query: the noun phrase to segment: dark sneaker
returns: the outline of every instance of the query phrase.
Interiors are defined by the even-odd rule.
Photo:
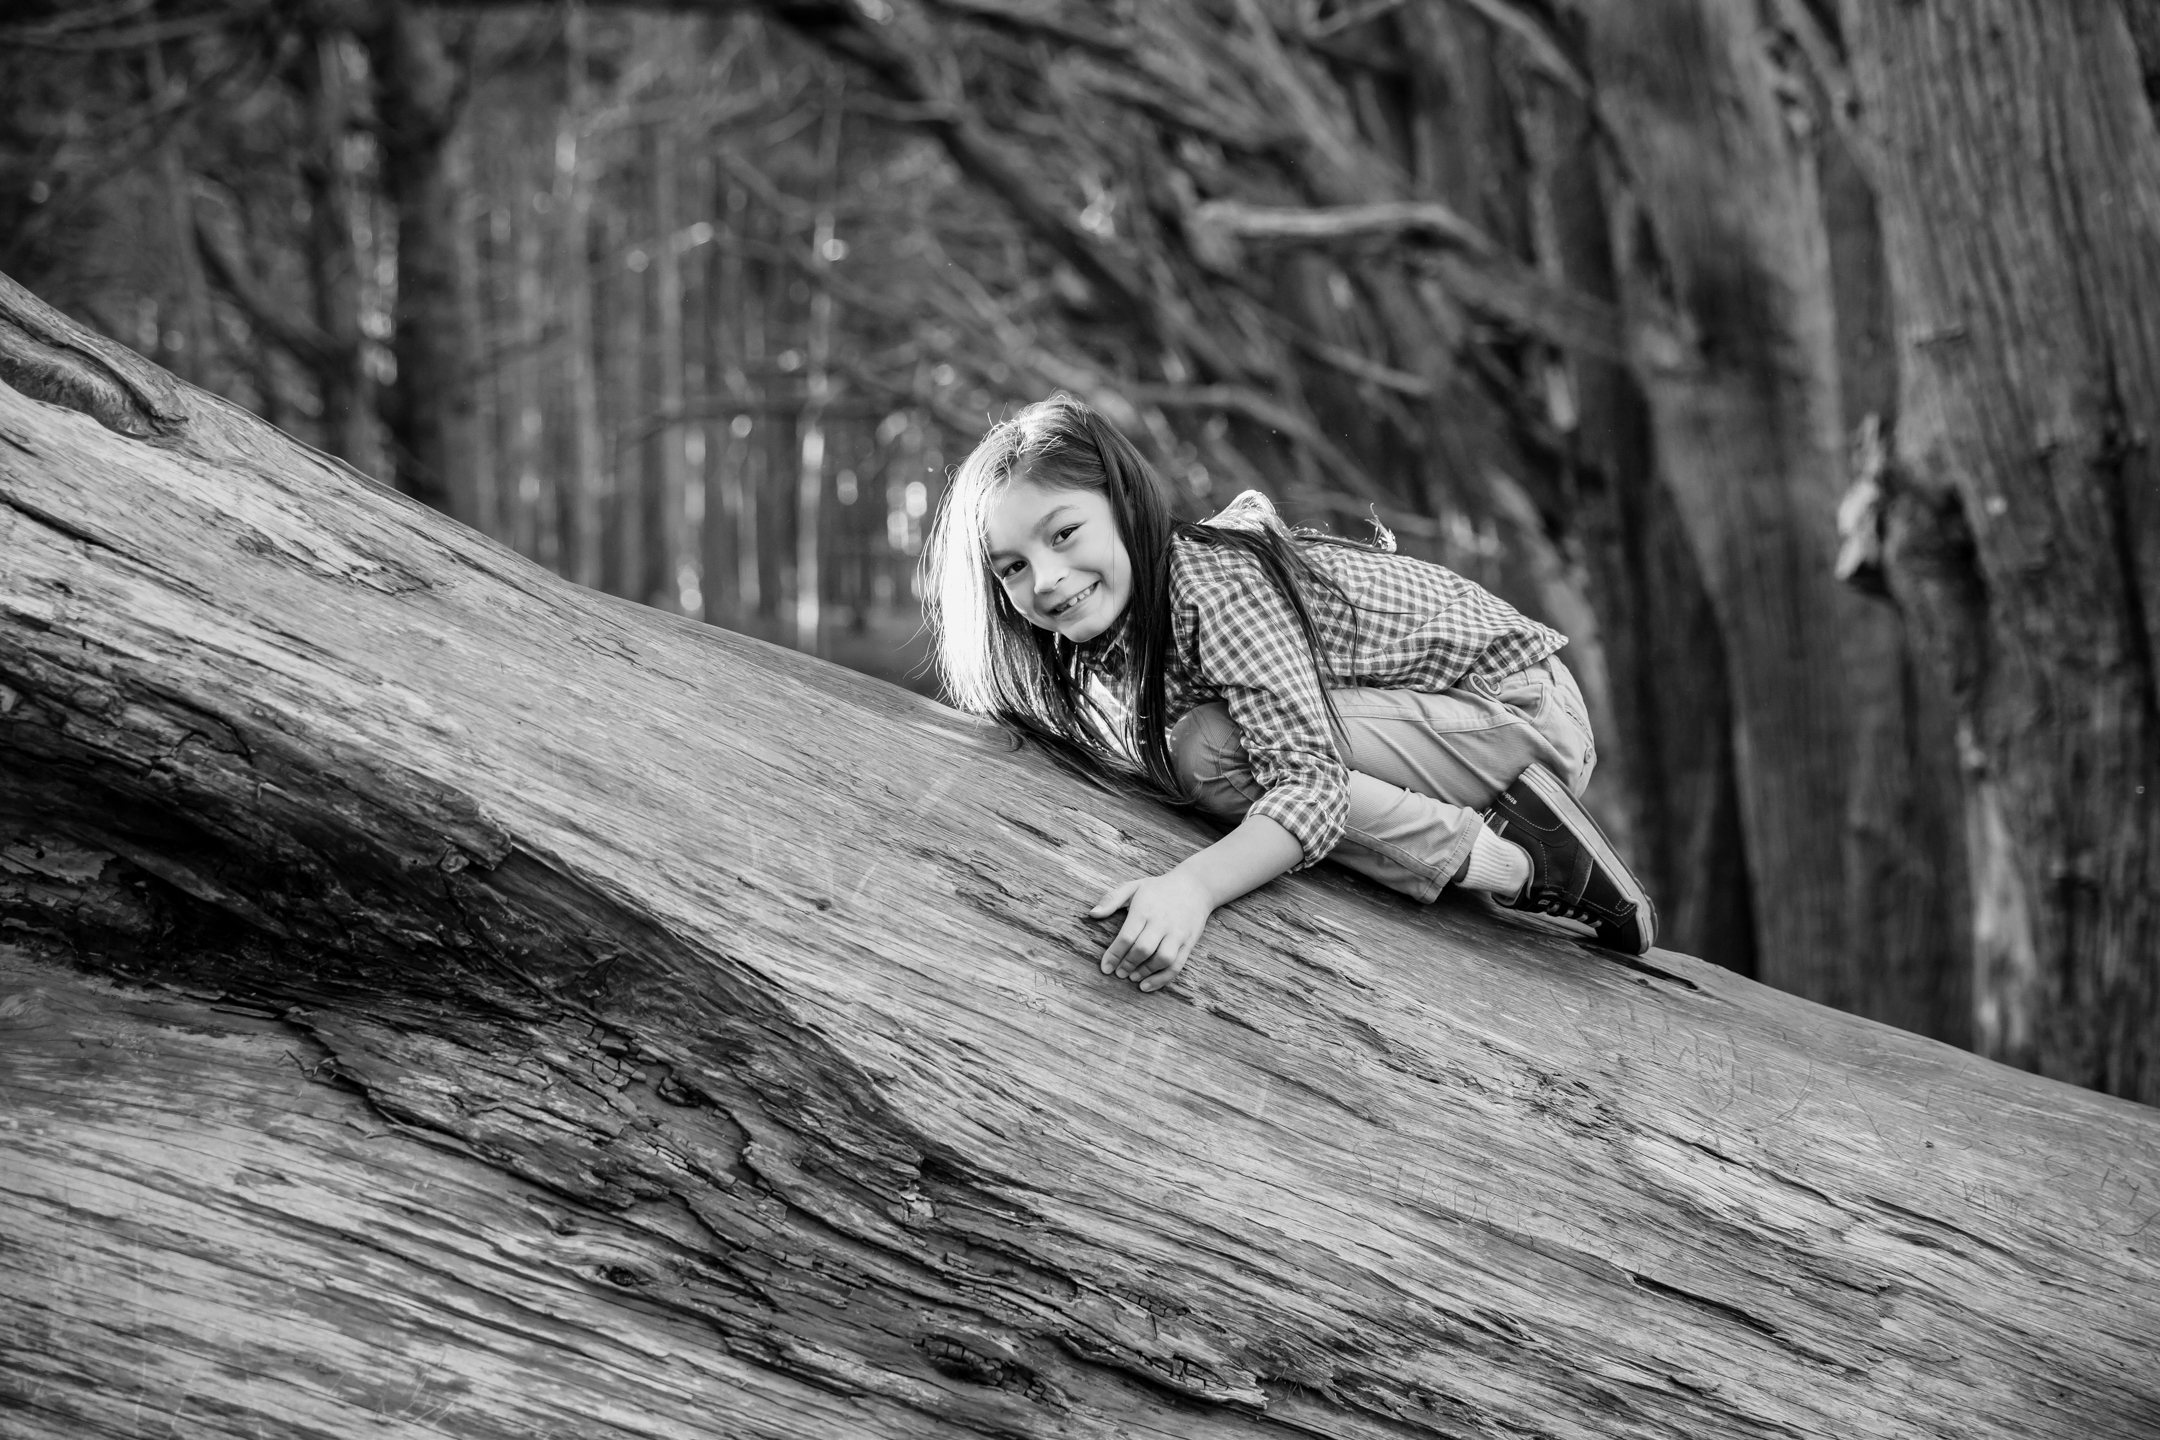
[[[1600,943],[1636,956],[1649,951],[1656,939],[1656,918],[1653,903],[1596,825],[1558,778],[1541,765],[1532,765],[1486,812],[1485,823],[1499,836],[1522,847],[1530,855],[1533,877],[1514,901],[1494,899],[1508,908],[1546,913],[1593,925]]]

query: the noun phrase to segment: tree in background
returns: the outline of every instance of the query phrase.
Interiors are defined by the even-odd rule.
[[[1973,75],[2014,96],[2046,91],[1982,44],[1927,53],[1952,30],[1841,18],[1811,2],[1171,0],[1133,6],[945,0],[566,7],[205,6],[167,0],[120,19],[87,12],[16,23],[6,110],[14,157],[0,182],[8,268],[72,312],[585,583],[888,671],[909,618],[909,558],[944,468],[1000,409],[1063,387],[1110,413],[1202,510],[1253,484],[1309,522],[1385,521],[1407,549],[1464,570],[1565,631],[1608,750],[1592,799],[1661,897],[1671,942],[1809,996],[2126,1093],[2147,1095],[2155,995],[2141,801],[2151,687],[2133,558],[2146,548],[2138,392],[2104,378],[2136,371],[2133,243],[2138,185],[2067,172],[2106,223],[2024,222],[2001,313],[2053,316],[2045,354],[2123,356],[2111,372],[2056,366],[2106,461],[2058,513],[1953,449],[2015,414],[2022,319],[1988,332],[1994,379],[1970,369],[1969,276],[1933,256],[1945,231],[1984,237],[2024,212],[2040,123],[1990,131],[1941,90]],[[2068,133],[2146,166],[2152,121],[2117,7],[2100,5],[2060,43],[2115,65]],[[2028,585],[2038,554],[2116,598]],[[1968,153],[2007,178],[1966,192],[1939,180]],[[1888,592],[1895,607],[1837,584],[1839,570]]]
[[[1843,8],[1860,131],[1879,172],[1889,273],[1899,327],[1902,392],[1894,443],[1875,474],[1882,571],[1956,703],[1983,942],[1983,1038],[1991,1050],[2056,1076],[2152,1101],[2160,1095],[2160,731],[2152,637],[2160,631],[2160,469],[2151,444],[2160,413],[2160,157],[2148,78],[2160,53],[2151,7],[1988,3]]]

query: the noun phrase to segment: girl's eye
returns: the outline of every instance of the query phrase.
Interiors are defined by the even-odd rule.
[[[1024,566],[1024,561],[1015,560],[998,569],[996,573],[1000,580],[1013,577]]]
[[[1054,539],[1056,543],[1061,543],[1079,528],[1078,523],[1061,528],[1055,535]]]

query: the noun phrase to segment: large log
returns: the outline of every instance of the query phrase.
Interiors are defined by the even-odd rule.
[[[20,943],[0,956],[0,1410],[8,1434],[911,1435],[2134,1436],[2159,1427],[2160,1117],[1772,991],[1662,951],[1633,966],[1464,902],[1418,908],[1323,866],[1228,907],[1181,981],[1153,997],[1099,975],[1085,904],[1113,879],[1169,863],[1203,836],[1189,817],[1096,792],[951,710],[813,661],[576,589],[76,328],[0,280],[0,913]]]

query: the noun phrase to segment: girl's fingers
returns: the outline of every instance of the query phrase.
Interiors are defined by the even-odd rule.
[[[1111,973],[1123,960],[1137,942],[1145,927],[1139,917],[1128,915],[1126,922],[1104,953],[1101,964],[1102,973]]]
[[[1156,962],[1141,978],[1140,990],[1150,993],[1159,990],[1173,982],[1182,971],[1191,953],[1190,945],[1179,947],[1174,956],[1166,958],[1158,954]]]
[[[1140,882],[1136,879],[1112,887],[1097,900],[1088,912],[1090,918],[1102,918],[1126,906]]]
[[[1141,930],[1113,970],[1119,978],[1130,978],[1144,963],[1151,960],[1165,939],[1159,928],[1151,924]]]
[[[1129,914],[1124,925],[1102,956],[1100,972],[1136,982],[1143,991],[1155,991],[1170,983],[1180,973],[1196,937],[1176,936],[1158,924]],[[1129,892],[1138,882],[1132,882],[1106,894],[1099,907],[1114,900],[1123,904],[1122,892]]]

